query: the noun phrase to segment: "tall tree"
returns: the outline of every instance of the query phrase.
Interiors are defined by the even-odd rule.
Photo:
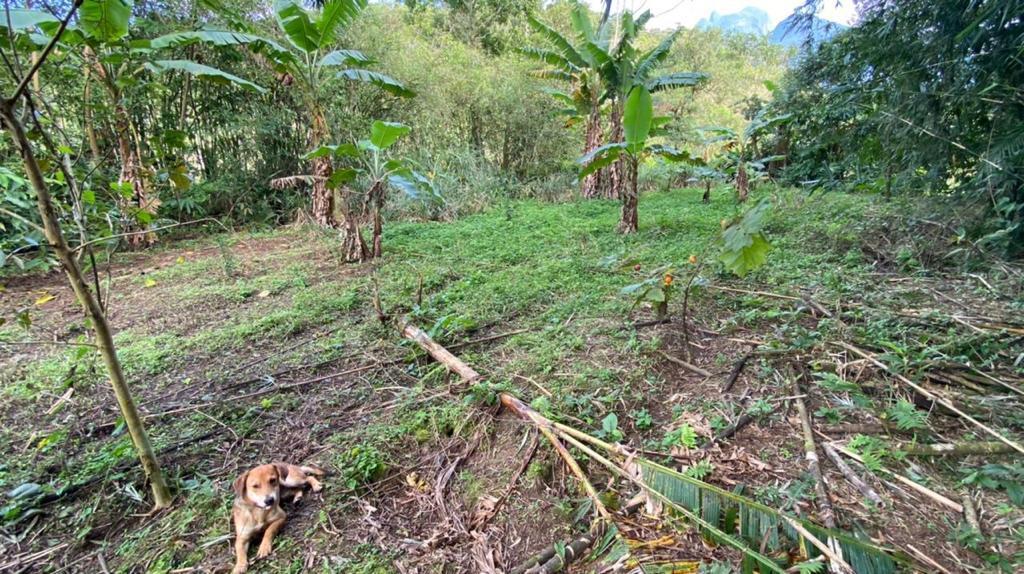
[[[48,184],[45,179],[38,158],[22,121],[26,110],[31,111],[36,108],[28,86],[62,37],[76,11],[81,9],[80,27],[89,35],[107,34],[104,29],[127,30],[129,13],[115,6],[111,9],[110,0],[76,0],[63,20],[56,22],[50,38],[25,74],[20,76],[15,65],[7,69],[16,87],[11,95],[0,100],[0,119],[10,134],[22,161],[26,175],[36,195],[37,207],[47,240],[60,261],[72,288],[93,328],[97,347],[105,363],[116,398],[143,468],[150,482],[156,509],[171,505],[172,498],[130,390],[115,348],[111,329],[97,295],[90,290],[79,265],[64,236]],[[13,20],[8,10],[8,22]]]
[[[571,119],[585,118],[583,155],[588,154],[602,144],[601,106],[604,93],[601,69],[607,60],[601,56],[606,53],[610,28],[604,24],[595,30],[591,22],[589,11],[585,6],[578,4],[573,7],[571,19],[575,38],[567,37],[533,16],[529,20],[532,27],[549,44],[548,48],[527,47],[521,50],[522,54],[549,66],[540,72],[539,76],[566,81],[569,85],[569,92],[551,91],[552,95],[569,106],[568,111]],[[583,198],[609,197],[611,187],[602,184],[606,170],[599,170],[580,179],[580,193]]]

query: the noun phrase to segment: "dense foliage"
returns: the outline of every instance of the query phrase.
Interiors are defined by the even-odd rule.
[[[952,195],[980,208],[969,211],[986,217],[975,219],[975,226],[961,231],[985,247],[997,247],[1019,254],[1024,248],[1024,51],[1024,3],[1014,0],[912,0],[897,2],[877,0],[861,3],[861,22],[802,59],[777,94],[772,109],[794,116],[777,142],[792,158],[785,175],[790,181],[829,189],[839,187],[893,193],[902,192],[937,196]]]
[[[416,95],[410,98],[330,73],[312,89],[280,54],[290,43],[272,11],[253,1],[140,3],[131,7],[131,25],[120,36],[90,47],[65,40],[38,80],[41,125],[55,128],[53,146],[40,150],[65,222],[79,221],[91,238],[116,234],[135,227],[153,228],[211,217],[229,224],[284,224],[310,209],[309,186],[274,188],[272,180],[312,172],[303,155],[312,150],[310,102],[325,110],[327,142],[353,141],[365,134],[374,120],[396,121],[414,128],[397,146],[399,153],[432,179],[442,199],[398,194],[387,208],[389,216],[448,218],[479,210],[509,197],[563,198],[573,195],[583,125],[566,121],[559,103],[547,93],[563,84],[543,77],[518,48],[545,41],[527,24],[530,13],[567,33],[574,4],[562,1],[544,8],[534,3],[368,5],[322,52],[342,50],[366,56],[341,63],[384,74]],[[665,70],[700,69],[710,75],[702,89],[656,93],[657,112],[677,118],[668,128],[682,147],[702,121],[741,129],[745,121],[736,104],[753,90],[767,97],[762,81],[780,79],[785,54],[762,39],[711,31],[682,30],[662,62]],[[5,158],[0,176],[0,255],[15,268],[45,265],[34,206],[9,143],[3,141],[0,154]],[[13,23],[26,34],[16,42],[19,57],[26,61],[45,39],[47,26]],[[126,201],[124,165],[133,165],[146,201]],[[646,53],[664,40],[665,32],[651,30],[637,37],[637,49]],[[61,171],[65,158],[81,189],[69,190]],[[58,1],[41,10],[62,17],[69,3]],[[98,74],[97,64],[110,73],[111,84]],[[208,30],[233,31],[233,35],[213,35]],[[641,179],[657,168],[644,165]],[[182,69],[187,60],[203,68]],[[153,61],[178,62],[158,68]]]

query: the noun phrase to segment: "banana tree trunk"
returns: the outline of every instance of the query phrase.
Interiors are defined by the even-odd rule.
[[[600,123],[601,118],[599,107],[595,105],[588,117],[585,130],[585,146],[583,151],[584,155],[588,154],[601,145],[601,141],[602,129]],[[602,196],[601,182],[601,170],[586,176],[581,183],[581,196],[586,199],[598,198]]]
[[[107,368],[115,395],[144,471],[150,482],[156,508],[164,508],[171,504],[172,499],[147,433],[130,391],[115,348],[109,324],[96,296],[90,291],[80,268],[63,235],[51,197],[40,168],[24,129],[14,112],[14,102],[6,101],[0,104],[0,117],[12,135],[16,147],[22,159],[26,173],[37,196],[37,205],[47,240],[62,264],[70,284],[92,325],[96,338],[96,344]]]
[[[609,185],[605,192],[605,197],[609,199],[614,199],[623,198],[626,190],[628,174],[626,172],[626,160],[621,157],[608,167],[608,177]],[[624,132],[622,118],[623,113],[621,103],[617,102],[612,107],[610,120],[611,126],[608,142],[620,142],[624,141]]]
[[[334,173],[330,157],[319,157],[312,161],[312,171],[315,179],[312,186],[311,213],[313,221],[320,226],[329,227],[334,227],[338,224],[334,216],[334,192],[327,186],[327,179]],[[323,144],[329,137],[329,130],[326,118],[322,110],[314,108],[311,114],[311,144],[314,149]]]
[[[372,220],[373,224],[372,235],[372,250],[370,254],[370,258],[379,258],[382,254],[382,217],[381,213],[385,198],[384,195],[386,188],[382,181],[375,181],[369,192],[368,196],[369,204],[372,209]]]
[[[740,160],[737,167],[736,182],[737,200],[740,204],[747,200],[749,193],[749,181],[744,160]]]
[[[627,234],[636,233],[638,229],[638,180],[637,176],[638,168],[637,158],[629,157],[625,159],[625,188],[622,193],[622,206],[621,217],[618,229],[619,233]]]

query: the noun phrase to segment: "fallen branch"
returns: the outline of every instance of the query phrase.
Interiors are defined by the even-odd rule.
[[[961,410],[949,401],[935,394],[907,378],[895,372],[870,353],[842,341],[833,343],[867,360],[879,368],[885,371],[926,398],[941,405],[1013,449],[1024,455],[1024,447],[1004,436]]]
[[[708,442],[700,447],[699,451],[707,451],[714,445],[723,440],[730,438],[757,419],[757,417],[747,413],[745,413],[738,418],[736,422],[720,432]],[[775,409],[773,408],[766,416],[771,414]]]
[[[933,501],[938,503],[959,514],[963,514],[963,506],[940,494],[902,475],[884,468],[878,468],[879,472],[896,480],[928,498]],[[862,458],[858,455],[838,444],[831,443],[831,446],[844,455],[862,464],[864,463]]]
[[[709,379],[713,374],[699,367],[681,359],[672,356],[662,351],[658,352],[667,360],[684,368],[694,373],[702,376]]]
[[[736,362],[731,371],[725,384],[722,389],[722,393],[729,392],[737,381],[739,377],[753,353],[754,352],[749,352],[744,355]]]
[[[988,442],[948,443],[926,444],[908,444],[900,447],[900,451],[913,456],[963,456],[979,454],[1006,454],[1013,453],[1014,449],[1001,442],[990,441]]]
[[[815,483],[816,498],[822,521],[829,529],[836,529],[835,516],[827,486],[822,475],[809,413],[803,400],[797,379],[792,384],[796,406],[801,423],[808,471]],[[828,538],[828,551],[824,548],[818,548],[829,557],[829,569],[833,572],[845,571],[854,572],[843,560],[840,547],[834,539]]]
[[[599,539],[604,536],[607,529],[607,523],[602,520],[596,520],[592,525],[589,531],[564,546],[564,551],[560,556],[554,545],[511,570],[510,574],[552,574],[561,571],[570,565],[580,557]]]
[[[828,443],[823,443],[822,448],[828,457],[846,479],[849,482],[860,491],[862,495],[877,506],[883,506],[884,502],[875,490],[866,482],[857,475],[855,471],[846,464],[834,447]]]

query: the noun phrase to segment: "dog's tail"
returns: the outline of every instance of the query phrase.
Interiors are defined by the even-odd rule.
[[[304,473],[308,475],[312,475],[316,476],[321,477],[325,475],[325,471],[319,467],[308,465],[300,466],[300,470]]]

